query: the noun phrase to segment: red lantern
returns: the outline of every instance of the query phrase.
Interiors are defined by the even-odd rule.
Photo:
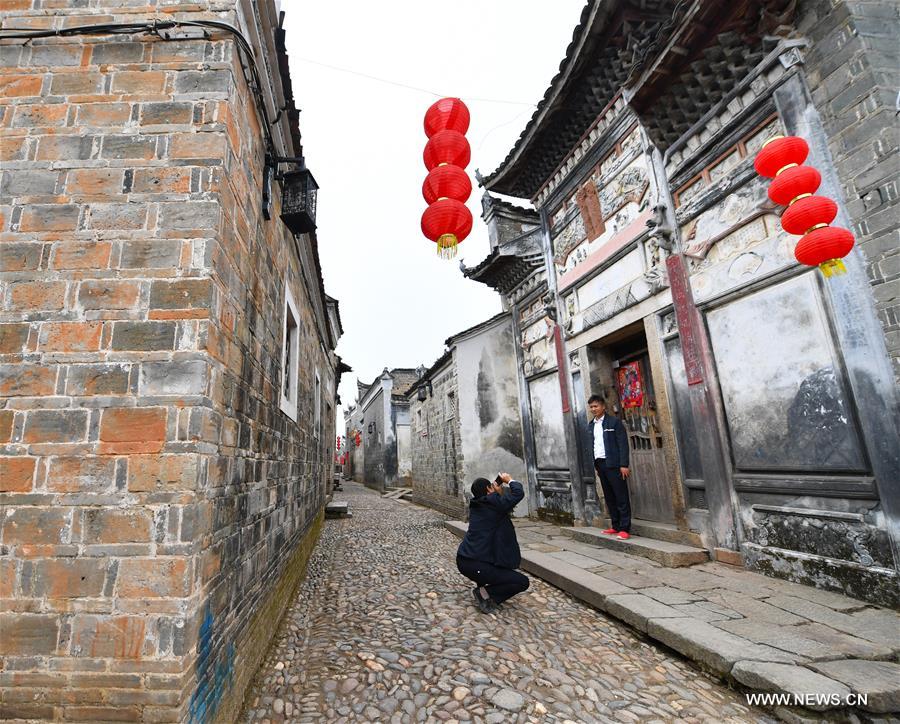
[[[424,127],[426,135],[429,139],[436,133],[443,130],[453,130],[464,135],[469,128],[470,116],[467,106],[459,98],[442,98],[433,104],[426,112],[424,120]]]
[[[787,169],[781,173],[772,181],[768,190],[768,196],[774,202],[780,205],[787,205],[800,196],[806,194],[813,194],[818,189],[821,182],[821,175],[815,168],[801,165]]]
[[[421,228],[424,235],[437,244],[438,254],[444,257],[453,257],[456,253],[456,246],[468,236],[471,231],[473,223],[472,214],[464,204],[457,200],[448,198],[439,200],[431,204],[424,212],[421,221]]]
[[[436,133],[430,138],[424,150],[423,159],[426,167],[429,171],[439,165],[446,164],[457,166],[463,169],[469,164],[471,152],[468,141],[460,132],[452,130],[444,130]]]
[[[809,151],[808,144],[802,138],[794,136],[777,136],[765,143],[757,155],[754,164],[755,169],[761,176],[774,178],[789,167],[802,164],[807,158]]]
[[[812,231],[804,235],[800,240],[795,249],[795,257],[800,263],[810,266],[818,265],[826,277],[846,272],[846,268],[842,260],[851,250],[854,244],[854,238],[851,232],[843,228],[826,226]]]
[[[430,171],[423,184],[422,192],[425,200],[429,205],[442,198],[450,198],[464,203],[469,197],[472,187],[468,175],[458,166],[450,165],[436,166]]]
[[[806,196],[794,201],[784,212],[781,218],[781,224],[783,229],[791,234],[802,235],[816,227],[830,224],[836,216],[838,211],[836,203],[827,197],[817,196]]]

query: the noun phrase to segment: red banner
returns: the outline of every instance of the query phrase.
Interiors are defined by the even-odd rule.
[[[555,345],[559,380],[562,402],[562,413],[570,413],[569,398],[565,367],[565,349],[561,334],[560,326],[556,325],[553,333]]]
[[[680,254],[674,254],[665,259],[681,345],[688,385],[703,383],[701,336],[701,319],[694,303],[689,277],[684,256]]]

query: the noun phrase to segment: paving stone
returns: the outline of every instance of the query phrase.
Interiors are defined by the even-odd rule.
[[[707,602],[696,602],[698,603],[675,605],[673,608],[677,611],[679,616],[689,616],[698,620],[708,622],[714,622],[726,620],[732,620],[740,618],[740,614],[720,607],[712,608],[709,606],[716,606]]]
[[[759,661],[738,661],[731,670],[732,676],[739,682],[754,689],[804,696],[817,695],[821,700],[805,700],[806,708],[821,711],[840,707],[846,704],[851,693],[848,687],[832,679],[812,671],[806,667]]]
[[[743,659],[787,663],[796,663],[800,657],[763,645],[755,644],[748,640],[717,628],[708,623],[691,618],[658,618],[649,621],[647,631],[649,635],[694,660],[701,662],[718,673],[727,674],[736,662]]]
[[[639,594],[624,594],[607,597],[605,604],[605,610],[610,614],[644,632],[647,632],[647,623],[649,619],[678,617],[682,615],[679,611],[652,598]]]
[[[642,594],[669,605],[691,603],[702,599],[699,594],[692,593],[683,591],[679,589],[667,586],[654,587],[641,589]]]
[[[812,664],[812,668],[829,677],[848,685],[855,693],[867,696],[867,703],[858,705],[864,710],[877,713],[893,713],[900,712],[900,664],[892,662],[850,659],[845,660]]]
[[[571,551],[562,551],[548,554],[551,558],[556,558],[564,562],[581,568],[588,569],[596,567],[598,562],[597,560]]]
[[[757,621],[789,626],[806,622],[806,619],[752,597],[745,593],[729,589],[714,589],[702,591],[702,595],[709,601],[719,604],[739,613],[745,617]]]

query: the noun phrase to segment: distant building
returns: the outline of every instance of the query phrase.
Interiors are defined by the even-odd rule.
[[[418,377],[414,369],[398,368],[389,370],[385,368],[383,373],[369,385],[358,384],[358,400],[345,414],[345,425],[351,446],[351,479],[379,490],[398,485],[409,477],[411,464],[410,453],[409,404],[405,394]]]
[[[897,283],[898,156],[894,117],[897,75],[891,41],[898,33],[898,8],[882,3],[769,0],[736,2],[653,0],[636,11],[625,1],[592,0],[586,4],[563,63],[522,134],[498,169],[480,180],[487,193],[484,217],[492,231],[491,256],[465,274],[498,290],[511,315],[518,349],[529,499],[540,516],[561,521],[602,524],[585,424],[585,397],[600,392],[626,423],[632,450],[631,486],[635,515],[651,530],[669,525],[699,534],[713,557],[889,605],[900,605],[900,448],[894,363],[900,358]],[[752,160],[766,139],[780,133],[804,136],[812,147],[809,162],[823,174],[820,193],[839,201],[838,225],[854,229],[858,244],[847,260],[848,273],[828,279],[794,260],[796,238],[785,233]],[[491,197],[495,193],[529,200],[533,213]]]
[[[516,355],[510,314],[503,313],[449,338],[446,342],[447,352],[428,370],[420,370],[421,376],[406,394],[410,405],[413,501],[453,515],[464,515],[467,494],[474,479],[480,477],[494,478],[498,472],[505,471],[520,481],[526,479],[519,407]],[[528,501],[516,507],[516,515],[528,515]]]

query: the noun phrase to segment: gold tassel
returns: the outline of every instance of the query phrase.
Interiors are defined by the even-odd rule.
[[[441,258],[448,259],[454,258],[457,254],[458,238],[453,234],[444,234],[436,241],[438,254]]]
[[[835,275],[845,274],[847,270],[845,265],[842,259],[837,258],[835,259],[827,260],[819,265],[825,277],[829,278]]]

